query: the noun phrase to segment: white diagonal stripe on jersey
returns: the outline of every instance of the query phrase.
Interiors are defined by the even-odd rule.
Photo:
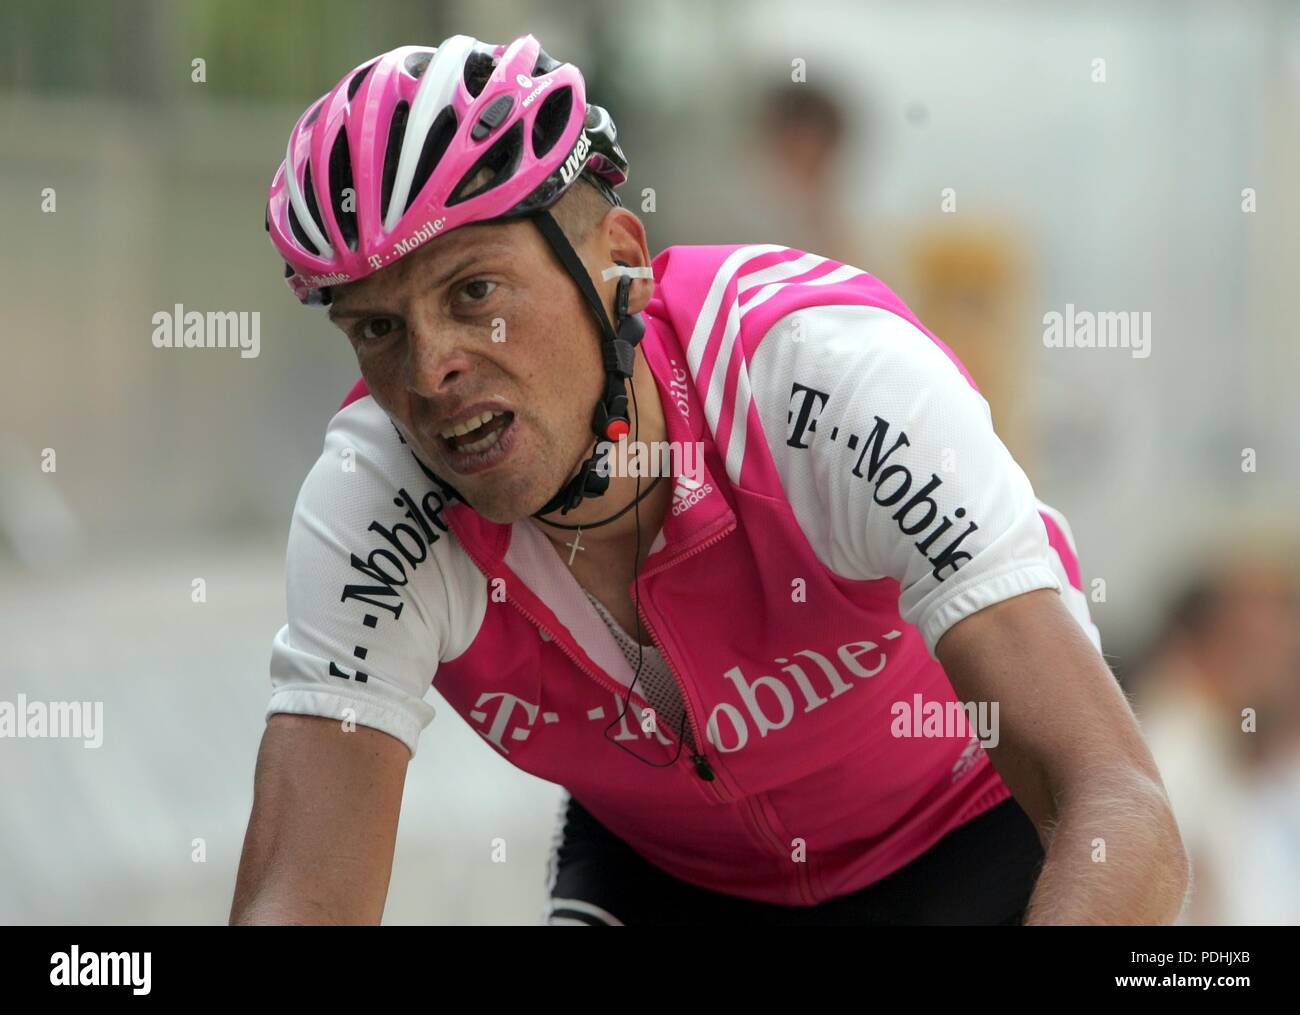
[[[746,262],[764,254],[790,249],[780,245],[763,244],[743,247],[729,255],[717,272],[698,314],[686,351],[688,365],[692,375],[697,375],[711,333],[714,327],[723,296],[732,278]]]
[[[737,374],[732,426],[725,454],[725,467],[728,475],[733,482],[738,483],[746,447],[748,410],[752,396],[746,364],[742,364]],[[810,286],[833,285],[866,272],[852,265],[843,265],[821,277],[805,281],[799,280],[769,285],[760,291],[741,308],[740,316],[769,299],[788,285],[805,285]]]
[[[704,411],[706,419],[715,434],[724,394],[729,364],[740,325],[740,293],[756,286],[787,280],[806,273],[827,259],[813,254],[806,254],[794,260],[777,263],[738,279],[736,300],[729,305],[727,318],[704,402]]]
[[[801,257],[791,261],[781,262],[741,277],[737,284],[737,296],[754,287],[790,279],[799,274],[809,271],[825,262],[827,258],[811,253],[806,253]]]

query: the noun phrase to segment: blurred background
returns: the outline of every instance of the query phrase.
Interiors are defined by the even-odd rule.
[[[297,115],[352,67],[386,48],[464,33],[499,43],[531,31],[552,55],[583,67],[591,99],[611,109],[633,169],[623,200],[646,221],[652,252],[679,243],[781,242],[851,262],[884,279],[966,362],[991,403],[997,427],[1043,499],[1069,516],[1107,658],[1133,700],[1161,767],[1198,872],[1191,922],[1300,923],[1300,609],[1297,598],[1300,420],[1295,283],[1300,267],[1300,10],[1294,2],[1124,4],[736,0],[354,1],[10,0],[0,8],[0,283],[6,376],[0,435],[0,698],[104,702],[104,742],[0,739],[0,923],[224,923],[228,913],[267,698],[270,640],[284,621],[283,554],[292,505],[334,409],[358,373],[347,340],[289,294],[262,224],[266,190]],[[514,770],[444,705],[411,762],[386,923],[537,923],[560,791]],[[152,315],[180,303],[188,309],[261,312],[260,354],[154,348]],[[1150,313],[1149,352],[1046,346],[1044,315],[1076,311]],[[509,862],[492,863],[491,841],[506,837]]]

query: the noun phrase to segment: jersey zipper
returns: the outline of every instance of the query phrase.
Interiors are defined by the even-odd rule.
[[[555,636],[550,639],[580,672],[584,674],[617,699],[622,699],[629,694],[629,689],[620,684],[599,670],[590,668],[573,652],[564,643],[562,638]],[[515,597],[507,597],[509,602],[532,624],[540,631],[546,631],[545,625],[519,602]],[[480,572],[490,581],[494,576],[482,563],[478,556],[465,545],[465,540],[459,543]],[[642,708],[649,708],[649,703],[633,689],[630,693],[634,702],[639,701]],[[663,734],[673,741],[677,741],[671,730]],[[689,705],[688,707],[688,720],[690,720]],[[723,800],[730,799],[722,795]]]
[[[790,863],[790,847],[783,842],[769,821],[759,796],[766,798],[765,794],[744,798],[759,829],[780,856]],[[804,861],[796,864],[798,886],[802,897],[807,904],[812,905],[817,904],[818,900],[812,888],[809,867],[812,861],[810,856],[806,856]]]
[[[682,680],[671,659],[640,606],[638,597],[637,610],[642,622],[677,684],[687,716],[695,745],[695,752],[689,759],[699,777],[708,783],[720,802],[737,802],[746,808],[761,844],[773,849],[779,857],[789,860],[789,850],[770,823],[760,801],[751,796],[736,797],[723,787],[703,751],[706,742],[700,734],[700,728]],[[797,881],[801,896],[807,904],[815,904],[816,898],[812,890],[807,865],[809,861],[797,865]],[[729,534],[734,524],[671,562],[676,563],[706,548]]]
[[[705,742],[680,676],[640,606],[638,597],[635,601],[641,619],[677,684],[695,744],[695,753],[684,762],[693,766],[695,774],[707,784],[720,803],[741,802],[747,810],[763,844],[773,849],[781,858],[788,858],[788,853],[763,813],[758,801],[745,797],[739,799],[723,786],[699,745]],[[559,636],[551,639],[579,671],[609,692],[619,697],[628,690],[601,672],[588,667],[564,643]],[[720,541],[733,531],[737,524],[733,521],[726,528],[679,555],[651,569],[643,577],[656,573],[687,559]],[[460,544],[480,572],[490,580],[495,576],[484,565],[476,553],[468,548],[465,540],[459,540]],[[539,631],[545,630],[545,626],[513,597],[508,597],[509,602]],[[799,882],[803,895],[810,905],[816,901],[808,884],[808,873],[800,863]],[[666,735],[680,743],[670,732]],[[649,704],[641,697],[642,705]]]
[[[683,682],[671,659],[640,606],[634,583],[630,589],[643,624],[678,685],[695,745],[695,753],[689,759],[699,777],[706,780],[722,802],[740,802],[746,807],[759,838],[782,858],[788,859],[789,851],[769,822],[760,801],[752,797],[736,797],[721,785],[701,746],[707,742],[702,735]],[[734,530],[737,524],[733,521],[726,528],[679,555],[652,568],[639,577],[647,577],[683,561],[720,541]],[[816,904],[816,897],[812,890],[806,862],[798,865],[798,883],[801,895],[808,904]]]
[[[682,680],[660,640],[649,623],[638,601],[637,608],[638,614],[645,629],[650,635],[660,655],[676,682],[686,715],[694,746],[693,751],[688,760],[693,767],[697,776],[707,783],[720,802],[731,802],[733,798],[718,782],[716,775],[703,752],[700,728]]]
[[[734,519],[718,533],[696,544],[686,551],[652,568],[637,578],[629,588],[639,616],[677,685],[686,714],[694,745],[694,753],[688,759],[698,777],[708,783],[710,788],[721,802],[731,802],[736,798],[721,785],[707,759],[702,745],[706,742],[680,675],[641,607],[639,593],[636,586],[638,580],[650,576],[686,560],[722,540],[737,527]]]

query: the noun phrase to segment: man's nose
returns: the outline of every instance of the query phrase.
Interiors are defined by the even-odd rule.
[[[411,393],[424,398],[445,397],[472,368],[464,333],[453,324],[419,319],[412,327],[409,335],[405,383]]]

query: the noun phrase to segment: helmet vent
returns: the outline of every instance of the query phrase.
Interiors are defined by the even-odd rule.
[[[455,113],[451,106],[446,106],[437,116],[426,135],[425,141],[415,168],[404,211],[408,209],[422,190],[447,149],[458,128]]]
[[[289,203],[289,223],[294,236],[301,246],[316,256],[320,256],[320,251],[303,230],[292,203]]]
[[[523,134],[522,123],[517,121],[488,150],[463,177],[446,202],[448,207],[479,195],[509,180],[514,174],[520,161]]]
[[[355,251],[358,243],[356,200],[346,128],[339,131],[332,149],[329,164],[330,182],[329,190],[333,212],[341,233],[349,249]],[[346,210],[345,203],[347,195],[351,197],[351,210]],[[351,195],[344,194],[349,189],[353,190]]]
[[[292,232],[301,245],[316,256],[320,256],[320,250],[310,238],[302,226],[292,202],[289,202],[289,219]],[[303,185],[303,192],[309,213],[323,234],[324,230],[321,225],[311,175],[311,168],[309,163],[305,170]]]
[[[323,97],[312,109],[303,123],[304,130],[315,122],[324,106],[324,99]]]
[[[417,79],[421,78],[434,55],[431,50],[412,54],[405,59],[404,68],[408,74]]]
[[[532,133],[532,145],[535,156],[540,158],[546,155],[559,141],[569,120],[573,100],[571,87],[567,86],[552,93],[544,100],[535,118]]]
[[[543,50],[539,48],[538,56],[530,76],[536,77],[550,72],[560,66],[560,62],[551,57]]]
[[[304,196],[310,216],[322,235],[326,232],[324,223],[320,214],[312,179],[310,163],[305,167],[304,180]]]
[[[477,50],[470,53],[465,62],[463,75],[465,87],[471,96],[477,97],[482,91],[495,68],[496,60],[489,54]]]
[[[354,74],[350,81],[347,92],[347,98],[349,102],[353,99],[367,75],[378,61],[376,60],[362,68]]]
[[[409,109],[409,103],[402,99],[395,107],[389,132],[382,177],[381,202],[381,214],[386,217],[395,179],[397,164],[404,138]]]

